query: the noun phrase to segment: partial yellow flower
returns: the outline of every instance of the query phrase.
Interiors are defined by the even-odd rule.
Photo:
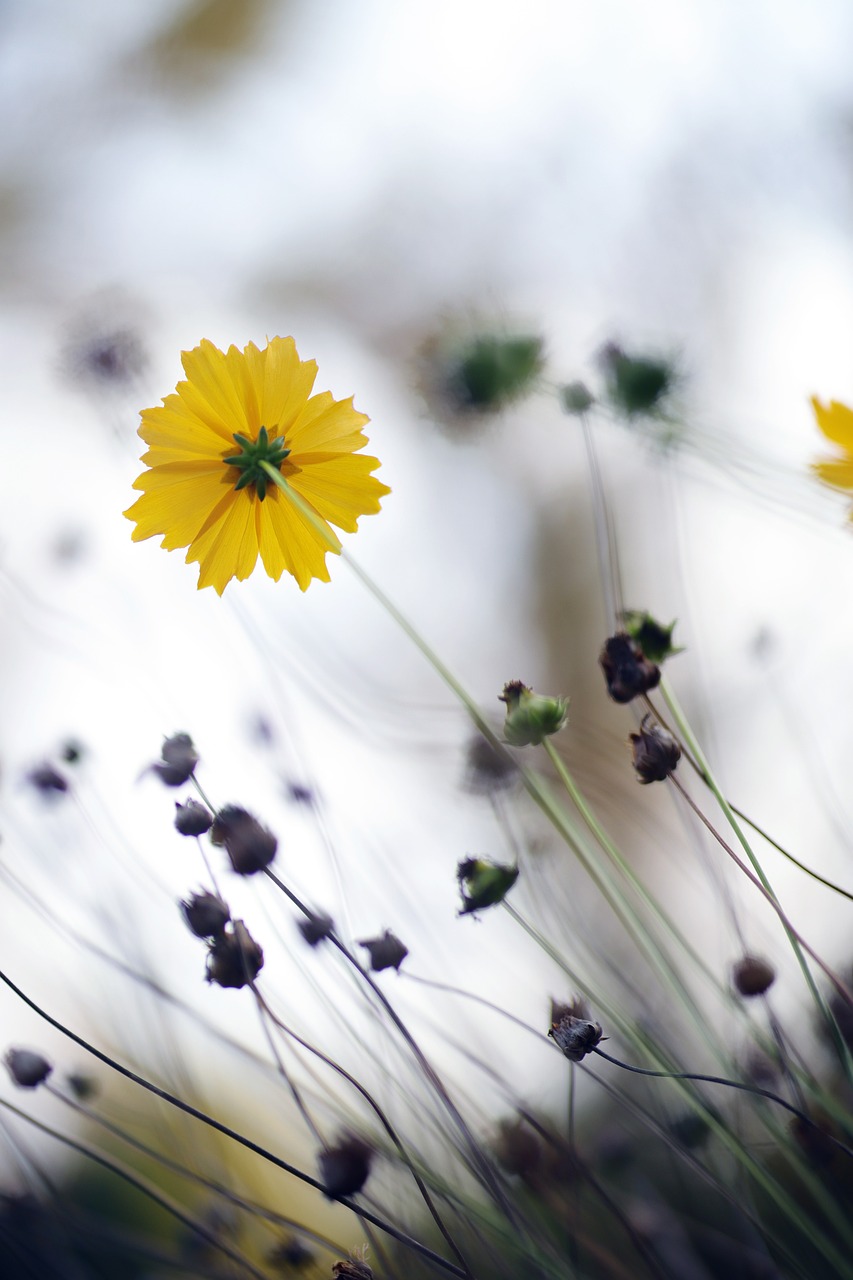
[[[300,360],[293,339],[276,337],[262,350],[251,343],[241,351],[232,345],[225,354],[207,340],[181,357],[187,377],[160,406],[142,411],[139,434],[149,447],[141,459],[148,467],[132,485],[144,494],[124,514],[135,523],[134,542],[161,534],[164,549],[188,548],[186,561],[200,564],[198,587],[213,586],[220,595],[232,578],[243,580],[253,572],[259,553],[266,572],[276,581],[287,570],[304,592],[314,577],[329,581],[325,553],[342,547],[329,525],[354,533],[359,516],[380,511],[380,498],[391,490],[370,474],[380,465],[376,458],[358,453],[368,441],[361,429],[370,419],[353,408],[352,399],[337,402],[328,391],[311,395],[317,372],[316,362]],[[280,473],[297,498],[291,499],[268,475],[267,466]]]
[[[825,437],[840,449],[842,456],[833,460],[821,461],[812,464],[812,468],[824,483],[838,489],[853,491],[853,410],[838,401],[832,401],[825,407],[815,396],[811,401],[818,425]]]

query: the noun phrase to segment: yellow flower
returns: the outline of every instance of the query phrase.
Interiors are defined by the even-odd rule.
[[[812,464],[812,468],[824,483],[839,489],[853,491],[853,410],[838,401],[831,401],[827,407],[823,406],[816,397],[812,397],[811,403],[820,429],[826,438],[840,448],[842,456],[832,460],[822,461]]]
[[[232,345],[225,354],[207,340],[181,357],[187,377],[160,406],[142,411],[139,434],[149,447],[141,459],[149,468],[133,483],[144,494],[124,514],[135,523],[134,542],[161,534],[164,549],[188,548],[186,561],[200,564],[198,587],[212,586],[221,595],[231,578],[244,579],[253,572],[259,553],[266,571],[276,582],[284,571],[291,572],[304,592],[314,577],[329,581],[325,552],[342,550],[329,524],[354,533],[360,515],[375,513],[389,488],[370,474],[380,465],[376,458],[357,453],[368,441],[361,429],[369,418],[353,409],[352,399],[337,402],[328,391],[311,395],[317,371],[315,361],[300,361],[293,338],[275,338],[261,351],[252,342],[241,351]],[[278,472],[296,497],[292,498],[269,477],[268,466]]]

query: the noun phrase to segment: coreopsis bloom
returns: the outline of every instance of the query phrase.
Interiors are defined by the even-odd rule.
[[[812,468],[822,481],[828,485],[841,490],[853,491],[853,410],[838,401],[830,401],[826,407],[813,396],[811,402],[819,428],[826,438],[840,450],[840,457],[813,463]]]
[[[329,581],[325,554],[342,548],[330,525],[354,533],[359,516],[377,512],[388,487],[371,475],[380,462],[358,452],[368,441],[361,429],[369,419],[354,409],[352,399],[337,402],[328,391],[311,395],[318,367],[314,361],[301,361],[292,338],[275,337],[261,350],[251,343],[241,351],[232,345],[225,354],[207,340],[181,357],[187,377],[160,406],[143,411],[139,434],[149,447],[142,460],[148,468],[133,484],[143,494],[124,515],[136,523],[132,538],[137,541],[161,534],[164,549],[188,548],[186,561],[199,563],[199,588],[211,586],[221,595],[231,578],[244,579],[253,572],[259,553],[266,571],[276,582],[286,570],[304,591],[314,577]],[[268,467],[279,473],[295,497],[291,498],[270,476]]]

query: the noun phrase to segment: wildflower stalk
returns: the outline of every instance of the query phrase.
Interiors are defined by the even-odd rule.
[[[765,896],[777,912],[816,1006],[829,1028],[841,1062],[849,1081],[853,1084],[853,1059],[830,1008],[817,985],[803,954],[802,940],[791,929],[777,898],[734,813],[715,778],[673,690],[666,679],[662,678],[660,685],[661,692],[681,736],[696,760],[706,784],[712,792],[748,859]],[[826,966],[809,950],[812,957],[826,972]],[[850,994],[841,983],[844,999],[850,999]],[[714,829],[700,813],[699,815],[716,837]],[[838,979],[830,972],[831,981],[838,987]]]
[[[320,1181],[277,1156],[272,1152],[120,1063],[99,1049],[44,1010],[14,982],[4,971],[0,969],[0,980],[26,1005],[47,1023],[109,1068],[179,1110],[247,1149],[264,1160],[324,1194],[326,1189]],[[364,1218],[406,1247],[419,1254],[444,1271],[467,1280],[468,1273],[390,1223],[344,1197],[338,1197],[336,1201],[358,1216]]]

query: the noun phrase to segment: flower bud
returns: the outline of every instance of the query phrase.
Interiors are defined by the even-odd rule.
[[[335,1146],[326,1148],[319,1153],[318,1160],[319,1172],[326,1196],[331,1199],[355,1195],[362,1189],[369,1175],[373,1153],[371,1147],[361,1139],[353,1135],[343,1135]]]
[[[559,394],[561,403],[565,412],[571,415],[580,416],[588,412],[595,402],[595,398],[589,390],[585,383],[581,381],[575,381],[560,388]]]
[[[264,961],[263,950],[252,938],[243,921],[237,918],[210,942],[207,960],[207,981],[228,988],[241,988],[252,983],[263,966]]]
[[[474,338],[459,353],[449,373],[449,390],[460,411],[494,412],[529,393],[543,366],[542,341],[538,336],[510,336],[482,335]]]
[[[310,947],[315,947],[322,941],[327,940],[334,930],[334,922],[331,916],[325,913],[313,913],[309,916],[305,916],[297,922],[297,926],[304,939]]]
[[[616,343],[610,343],[600,352],[600,361],[604,372],[608,396],[614,409],[628,419],[639,416],[659,414],[665,409],[665,402],[676,381],[676,372],[672,363],[662,358],[627,355]]]
[[[374,1272],[364,1259],[356,1257],[335,1262],[332,1267],[332,1273],[336,1280],[374,1280]]]
[[[463,903],[458,915],[469,914],[501,902],[517,880],[519,872],[518,866],[500,864],[489,860],[469,858],[459,863],[457,870],[457,878]]]
[[[44,763],[31,769],[26,776],[26,780],[44,797],[52,799],[60,795],[69,791],[69,784],[67,780],[55,767],[48,763]]]
[[[100,1087],[97,1078],[79,1071],[68,1074],[65,1078],[68,1086],[77,1101],[84,1102],[88,1101],[97,1095]]]
[[[241,875],[252,875],[266,868],[274,859],[277,849],[277,838],[255,818],[239,806],[227,805],[217,813],[211,831],[211,841],[218,846],[224,846],[234,871]]]
[[[590,1020],[567,1015],[558,1022],[553,1023],[548,1033],[570,1061],[579,1062],[589,1053],[593,1051],[602,1039],[602,1030],[601,1025]]]
[[[660,680],[660,669],[647,659],[639,645],[626,632],[620,632],[606,640],[599,659],[607,684],[608,693],[614,701],[624,704],[656,687]]]
[[[189,799],[183,804],[176,802],[176,814],[174,824],[179,833],[186,836],[200,836],[209,830],[214,820],[213,816],[204,805],[193,799]]]
[[[370,969],[375,972],[380,972],[388,968],[393,968],[398,972],[402,962],[409,953],[407,947],[387,928],[382,935],[373,939],[359,941],[358,945],[368,949],[370,956]]]
[[[183,785],[193,773],[200,759],[189,734],[181,732],[173,735],[165,740],[161,752],[161,761],[152,765],[151,769],[166,786],[175,787]]]
[[[31,1050],[16,1048],[10,1048],[5,1055],[4,1062],[14,1083],[23,1088],[35,1088],[46,1080],[54,1068],[43,1055]]]
[[[774,982],[776,975],[775,970],[771,964],[764,959],[748,954],[732,966],[732,981],[737,991],[744,997],[751,997],[760,995],[767,991]]]
[[[681,747],[670,734],[647,715],[642,720],[640,731],[629,735],[633,756],[633,764],[638,780],[642,784],[663,781],[673,773],[681,756]]]
[[[668,658],[684,651],[682,647],[672,645],[672,637],[676,622],[671,623],[668,627],[658,622],[646,611],[628,610],[620,614],[624,630],[636,643],[650,662],[660,664]]]
[[[181,900],[180,906],[187,924],[194,935],[200,938],[211,938],[221,934],[230,919],[230,909],[222,898],[208,891],[204,891],[198,894],[194,894],[187,900]]]
[[[507,707],[504,729],[505,740],[511,745],[517,747],[541,744],[545,738],[558,732],[566,725],[568,699],[535,694],[532,690],[518,680],[506,684],[499,698]]]

